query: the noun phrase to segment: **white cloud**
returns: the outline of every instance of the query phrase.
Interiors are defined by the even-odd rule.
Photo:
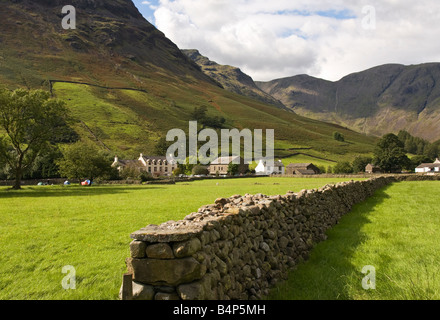
[[[440,2],[432,0],[423,0],[418,2],[406,0],[337,0],[333,1],[321,0],[271,0],[160,0],[155,9],[155,24],[161,31],[181,48],[194,48],[218,63],[237,66],[257,80],[269,80],[304,73],[332,80],[336,80],[348,74],[386,63],[400,63],[407,64],[440,61],[440,42],[438,38],[440,31]],[[366,5],[374,7],[376,14],[376,25],[374,30],[366,30],[361,22],[366,18],[362,10]]]

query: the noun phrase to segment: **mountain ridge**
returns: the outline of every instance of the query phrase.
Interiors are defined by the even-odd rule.
[[[315,119],[340,124],[362,133],[380,136],[387,133],[406,130],[415,135],[433,141],[440,139],[440,63],[425,63],[416,65],[388,64],[374,67],[367,70],[350,74],[334,82],[305,75],[301,75],[274,80],[267,82],[256,82],[257,86],[267,93],[272,95],[297,113]]]
[[[281,102],[265,92],[258,87],[250,76],[246,74],[239,68],[227,65],[221,65],[216,62],[211,60],[207,57],[202,55],[197,49],[182,49],[181,51],[199,66],[204,73],[216,81],[226,90],[252,98],[284,109],[288,109]]]

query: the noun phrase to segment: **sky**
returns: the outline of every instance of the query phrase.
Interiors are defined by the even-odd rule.
[[[201,54],[218,63],[238,67],[257,81],[267,81],[302,74],[306,74],[332,81],[336,81],[351,73],[362,71],[382,64],[397,63],[406,65],[433,62],[440,62],[440,1],[434,0],[275,0],[134,0],[135,4],[146,19],[161,31],[181,49],[198,49]]]

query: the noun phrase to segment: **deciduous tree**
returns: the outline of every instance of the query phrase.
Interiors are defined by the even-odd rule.
[[[375,149],[374,156],[375,154],[374,160],[375,164],[381,168],[385,172],[391,173],[396,172],[400,172],[404,168],[410,167],[410,161],[406,154],[404,150],[404,144],[399,139],[396,135],[391,133],[384,136],[382,138],[378,143]]]
[[[58,162],[61,175],[71,179],[88,179],[92,181],[97,178],[110,178],[115,175],[115,170],[117,169],[111,167],[111,157],[105,152],[90,144],[87,144],[80,142],[74,144],[67,147],[63,153],[64,158]]]
[[[29,91],[21,89],[11,91],[4,88],[0,90],[0,127],[4,133],[0,138],[0,157],[2,161],[8,168],[10,174],[14,177],[15,181],[13,189],[21,189],[21,181],[23,176],[32,166],[36,158],[48,149],[51,141],[65,128],[59,125],[65,122],[67,111],[65,105],[62,101],[51,98],[50,93],[42,90],[33,90]]]

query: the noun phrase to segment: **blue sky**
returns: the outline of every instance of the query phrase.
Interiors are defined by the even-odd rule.
[[[336,0],[171,0],[134,0],[135,4],[146,19],[152,23],[181,49],[198,49],[202,54],[219,63],[237,66],[256,80],[265,81],[301,74],[307,74],[329,80],[338,80],[348,74],[388,63],[415,64],[440,61],[440,42],[438,38],[440,31],[440,1],[436,0]]]
[[[141,0],[133,0],[134,3],[139,10],[142,14],[149,22],[154,24],[154,9],[150,8],[153,6],[157,6],[158,2],[157,0],[147,0],[149,1]]]
[[[352,12],[346,9],[342,10],[332,10],[322,11],[318,10],[314,12],[309,11],[291,10],[281,10],[275,13],[278,15],[294,15],[309,16],[316,15],[326,17],[331,17],[337,19],[351,19],[356,18],[356,15]],[[159,0],[133,0],[134,3],[139,10],[146,19],[151,23],[155,24],[155,20],[154,16],[155,8],[159,7]]]

